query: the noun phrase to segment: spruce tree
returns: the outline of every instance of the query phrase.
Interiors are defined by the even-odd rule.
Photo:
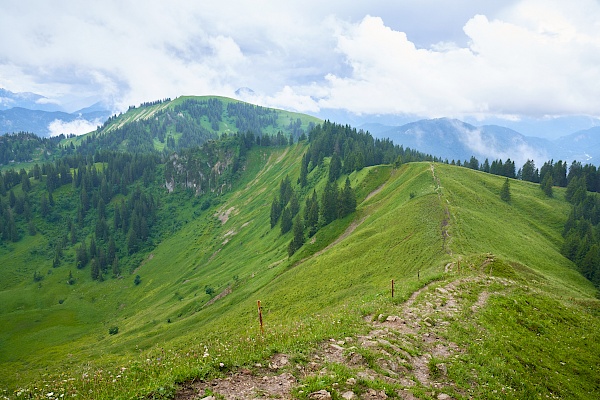
[[[503,201],[508,202],[511,200],[510,187],[509,179],[507,178],[506,178],[500,192],[500,197]]]
[[[316,233],[318,229],[319,215],[319,204],[316,192],[314,189],[312,196],[306,200],[305,217],[305,223],[308,230],[308,236],[311,237]]]
[[[329,167],[329,173],[328,178],[330,182],[332,182],[336,181],[339,177],[341,173],[342,169],[342,164],[341,159],[338,154],[334,152],[331,158],[330,164]]]
[[[300,210],[300,204],[296,193],[294,191],[290,199],[290,209],[292,217],[293,218],[297,215]]]
[[[91,260],[91,271],[90,269],[91,276],[93,280],[98,280],[100,277],[100,268],[95,258]]]
[[[73,276],[71,271],[69,271],[69,274],[67,282],[68,285],[73,285],[75,282],[75,280]]]
[[[112,262],[112,273],[114,277],[118,277],[120,275],[120,271],[118,258],[119,257],[115,256]]]
[[[280,186],[280,207],[283,211],[283,209],[288,203],[292,195],[293,191],[289,177],[289,176],[285,175],[287,176],[281,181]]]
[[[543,192],[549,197],[553,197],[553,179],[552,174],[548,173],[546,173],[542,181],[540,186]]]
[[[133,228],[130,228],[127,237],[127,244],[128,252],[130,255],[136,252],[137,252],[139,244],[138,243],[138,239],[136,234]]]
[[[293,238],[288,247],[288,255],[291,256],[299,249],[301,248],[304,243],[304,222],[299,214],[293,221]]]
[[[89,252],[89,257],[91,258],[95,258],[97,254],[97,250],[96,241],[94,235],[92,235],[90,243]]]
[[[299,183],[301,187],[305,187],[307,185],[308,165],[308,160],[305,152],[302,158],[301,165],[300,176],[298,180],[298,184]]]
[[[281,235],[285,234],[291,230],[293,222],[292,221],[292,215],[291,210],[287,207],[285,207],[282,212],[281,219]]]
[[[271,230],[276,225],[281,214],[280,202],[278,198],[276,197],[275,196],[271,205],[270,218],[270,222]]]
[[[84,268],[87,264],[89,259],[88,256],[88,252],[86,246],[85,241],[77,248],[76,253],[76,266],[79,270],[80,269]]]
[[[322,195],[321,206],[321,216],[323,221],[323,225],[326,225],[337,219],[338,215],[338,189],[335,183],[327,181],[324,191]]]
[[[339,198],[339,218],[343,218],[348,215],[355,211],[356,207],[356,199],[354,191],[351,186],[348,176],[346,179],[344,188],[341,190]]]

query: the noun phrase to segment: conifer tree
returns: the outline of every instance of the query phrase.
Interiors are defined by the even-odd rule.
[[[112,235],[109,237],[109,241],[107,249],[107,260],[108,262],[112,262],[116,256],[116,244],[113,236]]]
[[[69,285],[73,285],[75,282],[75,280],[72,274],[72,271],[69,271],[69,275],[67,280],[67,284]]]
[[[511,200],[510,187],[509,180],[510,179],[506,178],[504,183],[502,187],[500,192],[500,196],[503,201],[508,202]]]
[[[290,199],[290,205],[289,205],[291,213],[292,218],[293,218],[297,215],[300,210],[300,204],[296,193],[294,191]]]
[[[89,259],[88,256],[88,252],[86,246],[85,241],[77,248],[76,253],[76,266],[79,270],[80,269],[84,268],[87,264]]]
[[[342,169],[342,164],[341,159],[338,154],[334,152],[331,158],[330,164],[329,167],[329,173],[328,178],[330,182],[332,182],[336,181],[339,177],[341,173]]]
[[[307,185],[308,165],[308,160],[305,152],[302,158],[301,164],[300,175],[298,181],[301,187],[305,187]]]
[[[553,178],[552,174],[548,173],[546,173],[540,185],[541,188],[548,197],[553,197]]]
[[[91,258],[95,258],[97,254],[97,250],[96,241],[94,235],[92,235],[90,243],[89,252],[89,257]]]
[[[118,277],[120,274],[120,270],[118,257],[116,256],[115,256],[112,263],[112,273],[114,277]]]
[[[280,205],[281,211],[287,205],[293,193],[293,190],[291,186],[291,182],[289,178],[290,177],[286,175],[286,177],[281,181],[280,188]]]
[[[291,230],[293,222],[292,221],[292,215],[291,211],[289,207],[285,207],[282,212],[281,219],[281,235],[285,234]]]
[[[332,182],[327,181],[324,191],[322,195],[321,206],[321,214],[323,225],[326,225],[337,219],[338,215],[338,190],[336,185]]]
[[[127,244],[128,252],[130,255],[134,253],[138,250],[138,239],[136,234],[133,228],[130,228],[127,237]]]
[[[17,201],[16,197],[13,190],[11,189],[9,193],[9,204],[11,208],[14,207]]]
[[[343,218],[356,210],[356,199],[354,191],[351,186],[348,176],[346,179],[344,188],[341,190],[339,198],[339,218]]]
[[[304,216],[306,226],[308,229],[308,236],[311,237],[316,233],[318,229],[319,215],[319,204],[316,192],[314,189],[311,197],[307,198],[306,202],[305,213],[305,218]]]
[[[95,258],[94,257],[91,261],[91,268],[90,272],[91,274],[91,278],[94,280],[99,280],[100,276],[100,268]]]
[[[300,215],[298,215],[293,222],[293,238],[288,247],[288,255],[291,256],[299,249],[301,248],[304,243],[304,231],[303,227],[304,223]]]
[[[77,241],[77,237],[75,224],[71,221],[69,221],[70,227],[70,236],[71,244],[74,245]]]
[[[31,183],[28,176],[27,177],[27,173],[21,175],[21,180],[22,190],[25,192],[29,192],[31,189]]]
[[[270,217],[270,222],[271,230],[276,225],[281,214],[280,202],[278,198],[276,197],[275,197],[272,202],[271,206]]]

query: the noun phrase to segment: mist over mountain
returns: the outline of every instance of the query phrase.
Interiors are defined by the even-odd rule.
[[[52,112],[53,111],[65,111],[59,104],[39,94],[28,92],[15,93],[0,87],[0,110],[5,110],[17,107],[26,108],[32,110],[39,110]]]
[[[537,166],[541,166],[544,162],[552,159],[570,162],[574,160],[596,164],[600,158],[600,127],[593,128],[577,132],[552,140],[531,136],[527,136],[509,128],[496,125],[475,126],[456,119],[441,118],[416,121],[400,126],[394,127],[377,124],[364,124],[360,128],[370,131],[375,137],[391,139],[395,143],[449,160],[462,161],[469,160],[472,155],[483,161],[486,157],[490,160],[511,158],[517,165],[521,166],[528,160],[534,160]]]
[[[51,111],[33,110],[20,107],[16,107],[5,110],[0,110],[0,134],[19,132],[30,132],[42,137],[46,137],[55,136],[61,134],[74,134],[78,135],[92,131],[99,125],[101,125],[110,115],[110,111],[91,111],[83,113],[78,112],[74,113],[68,113],[60,111]]]
[[[596,164],[600,158],[600,127],[596,126],[597,120],[587,117],[567,117],[542,120],[485,120],[486,124],[478,125],[470,118],[463,120],[447,118],[423,119],[415,115],[395,115],[357,114],[340,109],[322,109],[316,116],[323,119],[358,127],[379,138],[389,138],[395,143],[449,160],[464,161],[474,156],[482,161],[487,158],[491,160],[511,158],[518,165],[522,165],[528,160],[534,160],[537,166],[549,160],[581,161]],[[0,88],[0,134],[24,131],[47,137],[63,134],[83,134],[91,131],[106,121],[111,114],[109,105],[99,101],[70,114],[59,104],[41,95],[34,93],[16,93]],[[254,90],[245,86],[235,91],[238,97],[254,96]],[[538,131],[539,135],[531,134]]]
[[[108,119],[111,114],[109,106],[102,102],[98,102],[72,112],[67,112],[74,109],[70,107],[64,107],[57,102],[39,94],[27,92],[23,93],[16,93],[0,88],[0,134],[19,132],[30,132],[42,137],[48,137],[63,134],[81,134],[89,132]]]

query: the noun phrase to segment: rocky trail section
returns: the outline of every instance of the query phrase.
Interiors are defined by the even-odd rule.
[[[489,297],[495,294],[489,287],[510,286],[513,281],[484,275],[476,275],[443,282],[433,282],[418,290],[404,304],[388,306],[386,314],[365,316],[368,334],[336,340],[332,339],[322,344],[309,356],[298,360],[286,354],[276,354],[268,362],[240,369],[223,378],[192,384],[177,394],[176,399],[262,399],[273,398],[288,399],[300,397],[316,400],[327,399],[384,399],[389,398],[412,399],[429,398],[441,400],[467,396],[448,376],[448,366],[466,350],[446,339],[448,330],[454,320],[472,317],[484,307]],[[320,382],[323,387],[315,389],[315,382]]]

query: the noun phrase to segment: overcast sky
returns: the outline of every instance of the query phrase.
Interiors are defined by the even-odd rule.
[[[236,88],[249,87],[256,93],[243,99],[266,105],[315,114],[324,109],[336,109],[361,114],[412,114],[425,117],[498,118],[511,120],[575,115],[600,116],[600,3],[596,0],[522,0],[514,1],[484,0],[433,1],[429,0],[365,1],[161,1],[39,1],[3,0],[0,9],[0,86],[14,92],[36,92],[73,110],[101,99],[123,110],[130,104],[183,95],[220,95],[235,97]]]

